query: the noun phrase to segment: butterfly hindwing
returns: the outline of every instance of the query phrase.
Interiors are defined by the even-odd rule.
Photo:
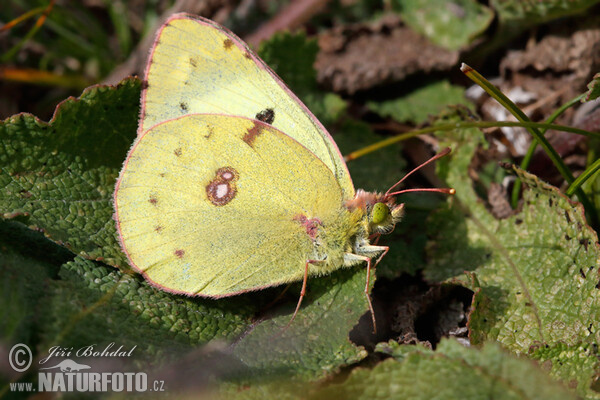
[[[140,136],[128,156],[115,193],[115,209],[122,243],[131,264],[144,273],[149,280],[166,290],[213,297],[219,297],[302,279],[306,260],[313,255],[314,243],[302,222],[316,214],[325,226],[334,225],[343,203],[343,193],[336,179],[327,166],[298,142],[276,129],[260,121],[224,115],[194,114],[160,123]]]

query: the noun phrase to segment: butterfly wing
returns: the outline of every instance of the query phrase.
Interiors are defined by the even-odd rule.
[[[176,14],[168,20],[158,33],[146,71],[146,85],[142,97],[142,113],[139,134],[158,123],[192,113],[212,113],[234,115],[258,119],[272,125],[293,138],[311,151],[333,172],[344,192],[344,198],[353,199],[355,192],[348,170],[336,144],[322,125],[298,98],[290,91],[276,74],[239,38],[225,28],[207,19],[186,14]]]
[[[147,279],[165,290],[214,297],[220,297],[302,279],[305,263],[312,256],[315,246],[302,221],[318,216],[323,225],[334,224],[340,213],[344,213],[342,191],[336,179],[326,165],[298,142],[269,125],[255,120],[224,115],[195,114],[164,122],[143,133],[130,151],[117,185],[114,199],[120,239],[131,264],[146,275]]]

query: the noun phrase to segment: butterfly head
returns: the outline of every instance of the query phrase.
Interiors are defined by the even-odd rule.
[[[359,189],[354,199],[345,204],[350,210],[361,209],[366,217],[368,224],[368,234],[386,234],[392,231],[396,223],[398,223],[404,214],[404,204],[396,204],[394,196],[389,196],[379,193],[372,193]]]
[[[404,204],[396,204],[392,201],[388,200],[389,201],[381,201],[374,203],[369,212],[370,233],[386,234],[390,233],[403,216],[404,212]]]
[[[442,151],[404,176],[401,180],[388,189],[385,194],[377,193],[370,193],[363,190],[358,190],[355,198],[345,204],[349,210],[362,209],[368,223],[367,230],[369,234],[387,234],[391,232],[402,217],[404,213],[404,203],[396,204],[395,197],[403,193],[419,191],[435,192],[449,194],[454,194],[454,189],[441,188],[421,189],[406,189],[398,191],[393,190],[399,185],[410,175],[424,166],[450,153],[450,149],[448,148]]]

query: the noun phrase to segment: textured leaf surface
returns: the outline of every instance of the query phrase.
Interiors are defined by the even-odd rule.
[[[136,131],[140,85],[137,79],[124,80],[118,87],[95,86],[85,91],[79,99],[68,99],[58,106],[52,121],[45,123],[28,114],[20,114],[9,118],[0,124],[0,142],[3,148],[0,152],[0,211],[5,218],[20,216],[29,225],[42,230],[53,240],[79,254],[92,259],[103,258],[110,263],[126,264],[116,242],[111,199],[115,180]]]
[[[472,129],[456,133],[453,140],[456,150],[443,171],[449,185],[455,188],[457,192],[454,204],[445,211],[435,214],[428,227],[437,240],[429,249],[433,262],[426,271],[427,278],[434,280],[456,279],[465,271],[475,271],[465,285],[476,292],[469,324],[471,341],[475,344],[495,339],[514,352],[526,354],[541,346],[556,347],[560,342],[580,355],[587,353],[575,349],[595,348],[599,341],[600,300],[598,287],[598,248],[596,234],[585,223],[582,208],[562,196],[557,189],[524,172],[518,172],[526,186],[522,209],[517,215],[497,221],[486,209],[472,188],[467,169],[480,133]],[[553,375],[559,377],[569,376],[574,378],[572,371],[578,368],[590,372],[587,366],[596,362],[596,352],[587,352],[588,360],[574,361],[567,366],[556,359],[550,360]],[[576,377],[582,388],[592,378],[589,374]]]
[[[156,356],[159,361],[161,356],[169,358],[167,352],[181,353],[184,349],[203,344],[214,339],[232,339],[241,333],[248,325],[254,312],[253,304],[242,296],[224,301],[175,296],[151,287],[136,276],[131,276],[96,262],[77,257],[74,261],[62,265],[60,269],[60,280],[54,282],[49,298],[50,310],[44,317],[46,323],[44,341],[48,348],[59,343],[67,343],[71,346],[86,346],[92,343],[106,344],[114,341],[127,347],[137,345],[139,351]]]
[[[540,181],[532,175],[520,172],[520,177],[530,189],[524,193],[524,203],[522,212],[499,225],[495,233],[502,242],[496,244],[494,252],[501,256],[477,271],[477,278],[482,285],[501,282],[501,287],[514,295],[509,297],[510,301],[503,313],[508,319],[498,335],[520,347],[533,341],[550,342],[562,341],[571,345],[583,340],[599,340],[599,333],[594,323],[600,319],[600,291],[597,287],[599,254],[596,234],[585,224],[582,209],[565,199],[557,189]],[[536,327],[531,332],[514,334],[509,330],[527,330]]]
[[[588,89],[586,96],[585,101],[591,101],[597,99],[600,95],[600,73],[596,73],[598,74],[595,74],[592,81],[587,85]]]
[[[7,345],[18,343],[25,343],[33,348],[39,329],[37,316],[45,309],[45,297],[52,280],[56,278],[58,271],[57,266],[73,257],[71,252],[50,242],[39,233],[27,229],[21,224],[10,221],[0,221],[0,299],[0,343]]]
[[[358,268],[341,270],[330,276],[310,280],[304,304],[291,326],[282,334],[282,329],[290,320],[297,297],[298,285],[290,290],[290,301],[277,305],[271,312],[279,316],[264,315],[257,322],[253,317],[274,300],[282,289],[278,288],[217,300],[172,295],[151,287],[138,276],[131,276],[99,263],[79,258],[60,267],[60,280],[52,282],[45,299],[48,310],[43,316],[44,328],[42,349],[60,342],[74,347],[115,342],[128,348],[137,345],[136,356],[156,362],[174,358],[200,345],[216,340],[231,340],[243,336],[235,345],[233,357],[240,359],[246,370],[245,376],[294,375],[310,378],[325,376],[343,366],[362,359],[366,353],[349,342],[348,333],[367,309],[364,293],[365,269]]]
[[[500,20],[505,21],[512,21],[519,20],[528,24],[538,23],[544,21],[577,13],[582,11],[594,4],[598,3],[598,0],[546,0],[542,1],[534,0],[493,0],[489,3],[497,13]]]
[[[259,382],[252,385],[248,385],[241,388],[237,385],[221,385],[218,392],[214,394],[214,399],[225,400],[246,400],[267,399],[288,400],[307,399],[306,394],[312,386],[312,384],[301,380],[294,380],[282,379],[277,381]]]
[[[378,364],[372,369],[355,369],[344,383],[332,385],[315,393],[311,398],[316,399],[330,399],[334,398],[353,399],[459,399],[573,399],[577,397],[558,383],[553,381],[530,361],[513,356],[502,350],[497,344],[489,343],[480,349],[464,347],[453,340],[442,340],[435,352],[412,347],[412,352],[407,351],[405,346],[397,355],[398,360],[388,359]]]
[[[474,0],[457,0],[450,2],[441,2],[434,0],[395,0],[395,9],[399,10],[406,24],[416,31],[428,37],[433,42],[448,49],[456,50],[470,43],[474,38],[485,30],[492,21],[493,11]]]
[[[397,99],[381,102],[370,102],[366,105],[373,111],[384,117],[390,117],[400,122],[411,122],[416,124],[420,124],[427,121],[430,116],[434,116],[439,114],[441,110],[451,104],[457,104],[472,105],[464,98],[464,89],[458,86],[452,85],[447,81],[439,81],[427,85],[412,92],[407,95]]]
[[[598,359],[600,356],[596,343],[581,343],[574,345],[569,345],[562,343],[556,343],[549,346],[541,346],[532,348],[529,355],[532,358],[538,361],[539,365],[544,369],[567,384],[571,388],[576,388],[581,396],[588,399],[600,399],[600,394],[597,387],[597,374],[600,367]]]
[[[349,342],[348,333],[357,322],[361,315],[368,311],[364,290],[366,276],[363,268],[353,268],[335,272],[330,277],[309,280],[310,294],[304,299],[303,307],[287,330],[281,331],[289,322],[293,307],[289,307],[287,313],[264,322],[257,326],[236,345],[234,352],[245,364],[253,368],[253,375],[260,377],[293,373],[298,376],[311,379],[324,377],[338,370],[340,366],[346,365],[359,361],[368,354]]]

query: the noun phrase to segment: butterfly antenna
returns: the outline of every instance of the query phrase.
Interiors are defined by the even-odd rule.
[[[447,155],[451,152],[451,148],[446,148],[440,152],[432,157],[428,160],[418,166],[408,173],[400,180],[391,187],[388,190],[383,197],[386,199],[392,196],[410,192],[436,192],[450,194],[454,194],[456,190],[445,188],[435,188],[413,189],[408,189],[395,192],[391,191],[398,186],[412,174],[420,169],[433,162]]]

